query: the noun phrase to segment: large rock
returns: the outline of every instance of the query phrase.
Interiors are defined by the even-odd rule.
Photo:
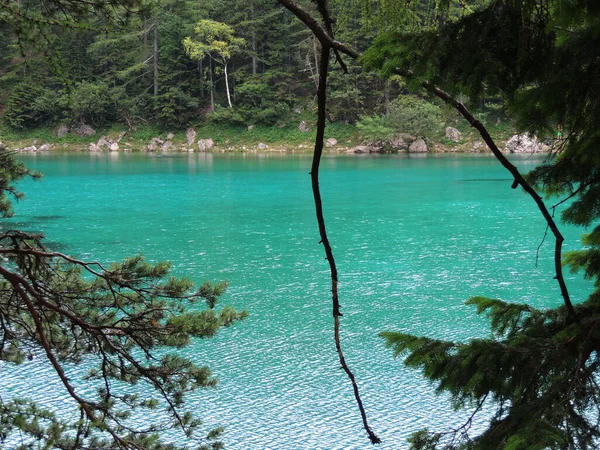
[[[69,128],[67,125],[61,124],[55,131],[55,135],[60,138],[65,136],[65,135],[69,133],[70,129]]]
[[[96,134],[96,130],[95,130],[90,126],[84,123],[82,123],[72,129],[71,133],[78,136],[91,136]]]
[[[396,135],[391,139],[390,144],[393,150],[398,151],[407,151],[409,147],[410,143],[410,142],[406,140],[404,136],[398,135]]]
[[[328,140],[327,138],[325,145],[328,147],[332,147],[336,145],[337,145],[337,140],[334,138],[329,138]]]
[[[193,128],[189,128],[186,133],[186,137],[188,146],[192,146],[195,142],[197,134],[196,130]]]
[[[116,142],[114,142],[110,144],[109,148],[111,152],[115,152],[119,150],[119,144]]]
[[[474,153],[479,153],[485,151],[486,147],[485,144],[481,141],[476,141],[473,145],[472,149],[470,150]]]
[[[214,144],[214,142],[211,137],[207,139],[199,139],[197,144],[198,146],[199,151],[204,152],[205,152],[213,148]]]
[[[366,154],[375,153],[382,153],[383,151],[384,150],[380,147],[375,145],[359,145],[357,146],[347,150],[346,153]]]
[[[268,147],[267,145],[261,142],[261,143],[258,144],[258,148],[261,150],[267,149]]]
[[[173,140],[175,137],[176,136],[172,133],[168,133],[167,138],[167,140]]]
[[[307,122],[303,120],[300,124],[298,128],[300,132],[306,132],[310,131],[310,128],[308,126]]]
[[[98,152],[102,151],[102,148],[98,146],[98,145],[94,143],[90,143],[89,146],[89,151],[92,152]]]
[[[360,146],[356,146],[353,150],[353,154],[354,153],[358,154],[371,153],[371,147],[370,147],[366,145],[358,145]]]
[[[0,151],[3,151],[7,149],[7,148],[6,144],[5,144],[1,142],[0,143]]]
[[[21,152],[26,153],[35,153],[37,150],[36,146],[32,145],[32,146],[25,147],[20,150]]]
[[[38,149],[38,151],[42,152],[46,152],[50,150],[51,146],[48,144],[42,144]]]
[[[168,140],[164,142],[161,147],[162,152],[166,152],[170,151],[175,148],[175,147],[172,142],[173,141]]]
[[[112,143],[109,139],[106,138],[106,136],[101,136],[101,137],[96,144],[97,147],[101,149],[104,147],[109,148],[111,148],[110,147]]]
[[[427,145],[425,141],[423,139],[419,138],[420,139],[417,139],[409,146],[408,151],[410,153],[427,153],[428,151]]]
[[[515,135],[509,139],[506,144],[505,151],[512,153],[535,153],[539,152],[544,151],[544,147],[542,143],[538,141],[536,137],[531,135],[527,133],[522,133],[524,134]]]
[[[453,142],[457,143],[460,142],[461,138],[461,134],[459,130],[455,128],[451,127],[447,127],[445,131],[445,134],[446,138]]]

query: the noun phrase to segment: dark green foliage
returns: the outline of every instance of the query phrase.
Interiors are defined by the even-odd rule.
[[[598,131],[600,120],[600,65],[600,9],[597,2],[577,1],[569,2],[504,0],[491,3],[482,9],[437,28],[415,33],[393,33],[382,36],[364,56],[364,63],[387,73],[413,73],[413,87],[428,79],[453,92],[467,94],[475,101],[491,95],[503,95],[521,130],[555,135],[559,124],[565,131],[565,138],[554,143],[555,156],[529,174],[528,179],[546,195],[570,199],[562,214],[563,220],[581,226],[595,225],[600,217],[600,141]],[[584,249],[567,254],[563,260],[574,271],[583,270],[586,277],[594,281],[597,289],[588,299],[575,306],[575,314],[568,314],[565,306],[552,309],[538,309],[477,296],[468,301],[489,318],[492,337],[461,343],[449,342],[391,332],[381,334],[397,355],[406,354],[405,364],[422,370],[425,376],[436,383],[438,392],[448,392],[456,408],[473,407],[475,415],[484,407],[493,412],[486,429],[471,432],[472,418],[449,432],[434,434],[423,431],[414,435],[410,442],[414,449],[448,448],[483,449],[572,449],[597,448],[600,442],[598,424],[600,407],[597,381],[600,368],[600,327],[600,231],[598,227],[584,237]]]
[[[517,305],[484,298],[473,298],[467,303],[477,306],[478,313],[487,315],[490,320],[493,337],[489,339],[478,339],[465,343],[455,343],[391,332],[382,333],[387,345],[393,348],[396,355],[407,352],[406,365],[421,369],[426,377],[437,383],[437,393],[448,392],[455,408],[473,407],[479,409],[483,404],[494,405],[495,411],[486,430],[477,437],[469,436],[470,423],[455,433],[448,433],[445,437],[453,442],[453,448],[474,448],[478,449],[499,448],[591,448],[600,436],[597,426],[597,389],[594,371],[599,361],[596,354],[599,332],[595,318],[600,312],[597,302],[581,305],[577,310],[581,318],[585,317],[579,325],[571,322],[564,307],[543,311],[534,309],[526,305]],[[425,439],[415,448],[428,448]]]
[[[38,126],[48,120],[49,116],[45,110],[48,106],[43,99],[47,95],[47,91],[40,87],[30,83],[21,83],[13,88],[10,96],[7,102],[7,107],[3,117],[4,122],[11,128],[19,130]]]
[[[162,126],[178,129],[184,128],[196,115],[199,107],[199,101],[181,88],[174,86],[163,89],[163,93],[158,96],[154,101],[156,118]]]

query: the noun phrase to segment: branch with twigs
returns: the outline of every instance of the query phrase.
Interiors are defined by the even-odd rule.
[[[225,289],[225,284],[213,285],[206,283],[194,292],[188,280],[166,279],[168,264],[150,265],[138,257],[107,267],[95,261],[85,261],[43,248],[40,235],[11,230],[0,235],[0,359],[15,362],[24,359],[24,349],[41,348],[68,394],[77,404],[85,419],[73,424],[73,436],[80,447],[65,444],[65,448],[85,448],[82,442],[100,435],[110,448],[141,449],[145,438],[160,431],[177,428],[187,437],[200,443],[205,439],[190,437],[199,422],[182,410],[184,394],[200,387],[214,386],[216,382],[209,370],[165,350],[186,346],[193,337],[203,338],[213,336],[218,330],[244,318],[248,313],[227,307],[215,310],[216,299]],[[91,368],[86,378],[100,382],[102,386],[94,400],[82,396],[64,368],[64,363],[85,360]],[[137,408],[153,408],[164,404],[170,420],[151,424],[148,428],[127,423],[127,414]],[[135,395],[120,393],[124,384],[135,384],[140,382],[147,384],[157,395],[142,393]],[[203,300],[208,308],[201,311],[186,312],[187,305]],[[97,361],[96,369],[90,364]]]

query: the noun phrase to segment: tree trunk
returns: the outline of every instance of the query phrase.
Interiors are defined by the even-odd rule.
[[[318,58],[317,41],[315,37],[313,35],[313,49],[314,57],[315,71],[316,75],[315,80],[316,84],[319,77],[319,65]]]
[[[390,115],[390,81],[386,79],[385,84],[384,93],[385,111],[386,115]]]
[[[229,62],[224,60],[224,72],[226,87],[226,91],[229,108],[232,108],[232,104],[231,99],[229,87],[228,74],[227,69],[228,63]]]
[[[210,76],[210,97],[211,111],[213,111],[214,113],[215,108],[214,93],[213,72],[213,63],[211,58],[210,60],[209,72]]]
[[[156,97],[158,94],[158,53],[159,49],[158,44],[158,23],[156,20],[154,27],[154,43],[153,54],[154,76],[154,96]]]
[[[252,26],[251,36],[252,54],[252,74],[255,75],[257,74],[257,50],[256,35],[256,31],[254,26]],[[251,19],[254,24],[254,3],[252,0],[250,3],[251,15]]]
[[[199,58],[198,65],[198,70],[200,77],[201,82],[202,80],[202,87],[200,91],[200,95],[201,99],[205,99],[204,77],[204,73],[203,60]]]

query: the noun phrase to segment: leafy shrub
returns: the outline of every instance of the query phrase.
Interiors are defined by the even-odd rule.
[[[406,133],[427,139],[434,139],[441,135],[443,128],[443,117],[441,108],[435,104],[414,96],[402,95],[390,103],[389,125],[397,132]]]
[[[364,116],[356,123],[356,126],[366,143],[374,144],[381,143],[388,143],[393,138],[395,130],[390,123],[389,116],[376,116],[372,117]]]
[[[95,82],[95,83],[83,81],[76,84],[70,93],[65,93],[60,100],[64,109],[69,111],[70,119],[77,121],[89,122],[97,125],[101,125],[115,121],[118,115],[118,110],[117,101],[120,96],[121,90],[117,88],[111,89],[105,82]]]
[[[397,133],[405,133],[430,140],[441,136],[443,128],[443,115],[440,107],[418,97],[402,95],[390,103],[390,114],[382,116],[376,116],[372,117],[364,116],[357,122],[356,126],[366,143],[387,145]]]

